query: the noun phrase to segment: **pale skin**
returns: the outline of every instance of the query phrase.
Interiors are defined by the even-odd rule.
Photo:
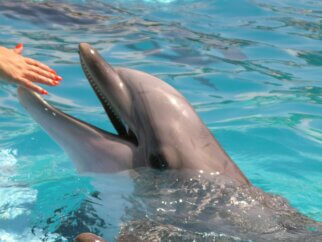
[[[46,90],[37,84],[44,84],[48,85],[53,86],[59,85],[62,78],[52,69],[46,65],[40,62],[33,59],[22,56],[23,46],[22,44],[18,44],[15,49],[8,49],[4,47],[0,46],[0,79],[3,79],[9,82],[12,82],[26,87],[38,93],[43,94],[49,94]]]

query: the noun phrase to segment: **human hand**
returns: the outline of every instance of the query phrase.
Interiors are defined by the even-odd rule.
[[[8,49],[4,47],[0,46],[0,77],[2,77],[9,82],[13,82],[17,84],[22,85],[32,90],[41,94],[49,94],[46,90],[33,83],[35,82],[52,86],[58,85],[62,79],[56,72],[47,66],[33,59],[22,56],[23,46],[22,44],[18,44],[15,49]]]

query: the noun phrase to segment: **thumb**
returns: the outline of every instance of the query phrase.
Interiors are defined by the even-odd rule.
[[[18,54],[21,54],[23,50],[23,45],[24,44],[20,43],[14,48],[16,49],[13,49],[14,52]]]

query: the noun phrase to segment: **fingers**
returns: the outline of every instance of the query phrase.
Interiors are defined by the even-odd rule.
[[[55,86],[55,81],[58,82],[56,81],[61,81],[62,79],[61,77],[57,75],[52,73],[52,72],[45,71],[39,68],[34,66],[31,66],[29,67],[30,71],[34,72],[34,73],[49,79],[51,79],[51,81],[52,81]]]
[[[24,77],[30,81],[32,82],[36,82],[48,85],[54,86],[59,85],[61,80],[62,80],[62,77],[58,76],[56,72],[47,66],[39,62],[29,58],[25,58],[26,63],[29,65],[28,70],[29,68],[29,72],[26,73]],[[37,90],[33,89],[34,90],[42,94],[48,94],[48,92],[43,89],[42,90],[38,89]],[[33,84],[34,89],[35,88],[39,88],[38,86]]]
[[[24,78],[20,78],[22,79],[19,79],[19,84],[20,84],[40,94],[45,94],[45,95],[49,93],[44,89],[34,84],[30,81]]]
[[[13,49],[14,52],[18,54],[21,54],[23,50],[23,45],[24,44],[20,43],[14,48],[16,49]]]
[[[27,64],[35,66],[40,68],[44,70],[54,74],[57,75],[57,73],[52,69],[46,65],[41,63],[41,62],[34,60],[30,58],[25,58],[25,60]],[[18,54],[21,54],[23,50],[23,45],[24,44],[20,43],[14,48],[16,49],[13,49],[14,52]]]
[[[37,61],[30,58],[25,58],[26,63],[30,65],[35,66],[42,69],[42,70],[50,72],[54,74],[56,74],[56,72],[46,65],[42,64],[42,63]]]
[[[17,76],[12,80],[38,93],[43,94],[49,94],[46,90],[33,83],[34,82],[54,86],[58,85],[62,79],[56,72],[46,65],[40,62],[33,59],[24,57],[22,55],[22,60],[24,63],[25,68],[22,68],[20,78]],[[17,54],[21,54],[23,50],[23,43],[19,43],[12,51]]]
[[[29,72],[25,74],[25,78],[29,80],[29,81],[36,82],[48,85],[50,85],[54,86],[60,84],[58,80],[54,77],[54,79],[47,78],[47,77],[37,73],[38,72]]]

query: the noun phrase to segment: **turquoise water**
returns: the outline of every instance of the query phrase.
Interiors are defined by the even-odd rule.
[[[104,129],[113,129],[81,69],[77,49],[79,42],[90,42],[112,64],[141,70],[157,76],[166,81],[184,94],[227,152],[251,181],[265,191],[281,195],[302,213],[318,221],[322,221],[322,77],[321,26],[322,2],[305,0],[291,1],[238,0],[204,1],[167,0],[99,1],[47,1],[29,1],[14,3],[0,0],[0,45],[11,47],[22,41],[25,45],[25,55],[42,61],[54,68],[64,79],[60,87],[46,88],[51,94],[46,98],[55,106],[70,114]],[[128,198],[134,186],[125,176],[112,175],[96,178],[79,175],[70,160],[63,151],[22,108],[17,100],[16,88],[10,85],[0,85],[0,241],[43,240],[51,241],[69,235],[76,235],[89,229],[98,228],[111,241],[117,235],[121,218],[129,205]],[[87,201],[100,204],[101,218],[95,217],[98,211],[91,213]],[[82,224],[82,211],[86,211],[93,219],[86,218],[87,224]],[[97,199],[97,191],[101,197]]]

